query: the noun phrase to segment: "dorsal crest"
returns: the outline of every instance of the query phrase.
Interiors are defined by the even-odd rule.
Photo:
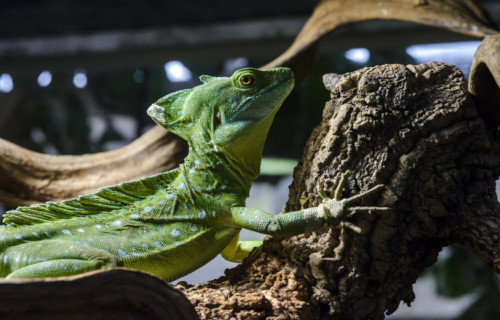
[[[28,206],[21,206],[14,210],[7,211],[3,217],[3,223],[10,227],[16,227],[24,225],[30,225],[58,220],[68,219],[76,217],[83,217],[122,209],[149,196],[154,195],[162,185],[173,179],[177,173],[177,169],[168,172],[159,174],[146,178],[129,182],[106,188],[100,189],[97,193],[82,196],[72,199],[65,200],[61,202],[50,202]]]

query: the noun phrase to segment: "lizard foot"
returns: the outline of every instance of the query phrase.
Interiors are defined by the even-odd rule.
[[[368,206],[352,206],[351,204],[362,200],[383,189],[385,186],[382,184],[377,185],[368,190],[348,198],[343,199],[341,198],[342,190],[345,184],[346,179],[350,172],[346,171],[342,176],[335,190],[333,198],[328,197],[323,189],[319,191],[319,195],[323,198],[323,202],[317,207],[318,211],[318,214],[328,221],[350,229],[358,233],[362,233],[361,228],[346,220],[347,218],[351,217],[358,212],[366,212],[370,213],[375,212],[384,212],[392,210],[388,207]]]

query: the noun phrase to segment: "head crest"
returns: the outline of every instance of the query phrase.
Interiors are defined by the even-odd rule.
[[[183,136],[185,124],[184,109],[186,101],[193,89],[186,89],[171,93],[161,98],[148,108],[147,113],[155,122],[172,132],[180,136]]]

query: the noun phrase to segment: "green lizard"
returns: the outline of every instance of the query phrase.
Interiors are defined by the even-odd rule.
[[[227,260],[239,262],[260,242],[238,242],[239,231],[244,228],[279,237],[291,236],[317,229],[325,224],[338,225],[348,216],[359,210],[385,210],[377,207],[351,207],[349,204],[381,189],[380,185],[352,198],[339,200],[339,186],[334,199],[327,199],[318,207],[275,215],[257,209],[244,207],[252,181],[258,176],[264,143],[275,114],[294,86],[293,74],[289,68],[277,68],[265,71],[245,67],[235,72],[231,77],[200,76],[202,84],[193,88],[172,93],[160,99],[148,109],[148,113],[157,123],[186,140],[189,145],[189,153],[184,162],[176,169],[150,177],[102,189],[95,193],[60,202],[49,202],[9,211],[4,215],[4,226],[0,226],[0,276],[10,278],[55,277],[120,266],[142,270],[167,280],[176,279],[200,267],[220,253]]]

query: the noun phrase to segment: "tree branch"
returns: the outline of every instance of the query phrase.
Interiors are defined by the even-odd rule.
[[[47,281],[43,279],[32,279],[0,280],[0,316],[4,319],[107,319],[113,318],[120,319],[153,319],[192,320],[197,319],[194,309],[183,295],[161,280],[153,276],[140,272],[122,269],[115,269],[106,271],[96,271],[81,275],[70,277],[62,277],[54,281]]]
[[[495,134],[500,123],[500,33],[489,36],[483,40],[476,51],[473,59],[469,76],[469,90],[475,101],[479,113],[485,122]]]
[[[419,0],[415,1],[393,0],[326,0],[320,2],[316,7],[312,15],[292,44],[284,53],[263,67],[268,68],[280,66],[287,66],[291,67],[299,80],[307,74],[311,63],[307,63],[312,55],[319,41],[326,35],[343,26],[359,22],[379,19],[384,20],[395,20],[411,22],[449,30],[453,32],[461,33],[472,37],[481,38],[498,32],[497,28],[488,15],[474,0]]]
[[[187,153],[187,144],[180,138],[168,132],[163,128],[156,126],[129,145],[113,151],[77,156],[53,156],[30,151],[0,138],[0,201],[10,206],[27,205],[37,202],[70,198],[79,195],[95,192],[98,188],[112,185],[148,176],[175,168],[183,159]]]

